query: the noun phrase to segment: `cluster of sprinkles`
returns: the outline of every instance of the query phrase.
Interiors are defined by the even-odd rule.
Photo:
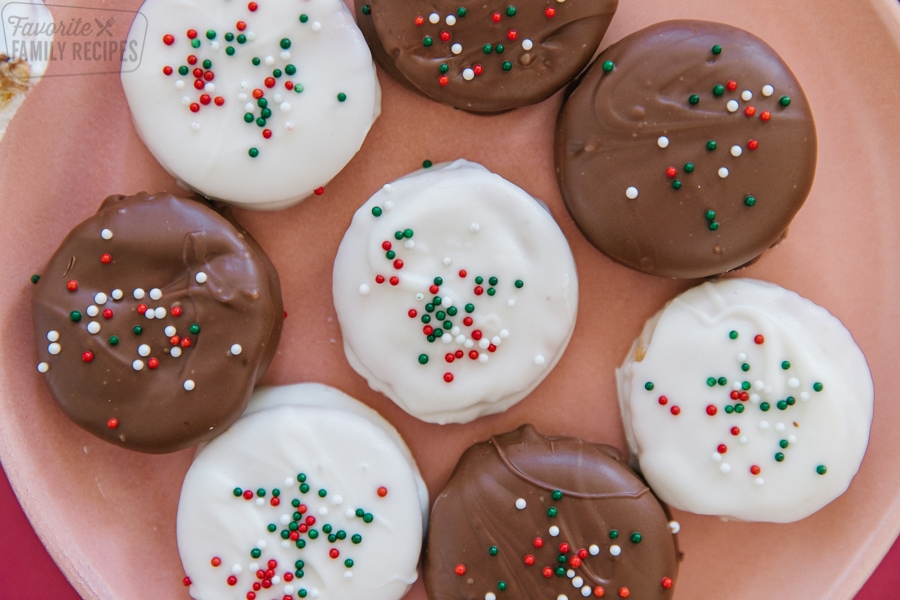
[[[128,291],[117,287],[109,290],[85,289],[84,283],[73,277],[65,281],[46,285],[62,285],[73,301],[64,325],[45,332],[47,360],[37,363],[37,370],[42,373],[49,372],[56,357],[68,352],[77,352],[85,368],[105,369],[111,364],[114,371],[124,361],[137,376],[150,376],[171,366],[177,366],[178,359],[191,350],[198,341],[201,330],[200,324],[190,319],[179,300],[167,300],[164,292],[159,287],[137,288]],[[112,229],[104,228],[98,232],[99,251],[94,257],[82,256],[76,260],[96,260],[105,268],[115,264],[115,257],[104,248],[114,236]],[[112,413],[105,424],[109,430],[119,429],[119,418]],[[189,392],[196,388],[194,379],[186,378],[180,382],[184,391]],[[201,270],[192,275],[197,285],[204,285],[208,275]],[[240,344],[233,343],[229,349],[228,356],[238,356],[242,351]],[[32,283],[38,283],[40,276],[34,275],[31,279]]]
[[[735,355],[734,369],[737,374],[731,378],[722,373],[709,373],[703,383],[713,399],[703,409],[708,417],[724,420],[721,440],[711,452],[711,461],[726,475],[733,471],[733,461],[729,461],[729,450],[732,445],[744,446],[750,442],[753,431],[751,420],[756,420],[757,435],[769,437],[775,433],[771,456],[767,459],[752,463],[747,468],[747,474],[751,476],[755,485],[764,486],[763,467],[771,467],[788,460],[790,448],[798,442],[795,430],[800,424],[795,420],[785,423],[794,407],[807,402],[825,389],[821,381],[804,382],[792,372],[791,360],[784,358],[777,363],[777,371],[785,377],[784,383],[790,395],[776,397],[772,383],[751,376],[755,369],[746,351],[738,349]],[[737,344],[748,337],[752,346],[764,346],[765,338],[760,332],[746,337],[733,328],[726,333],[728,341]],[[656,403],[669,411],[674,418],[682,415],[682,409],[676,400],[664,394],[656,396]],[[646,381],[644,390],[655,396],[658,392],[653,381]],[[819,464],[814,467],[815,474],[823,475],[827,474],[827,465]]]
[[[160,41],[163,45],[185,53],[182,60],[164,66],[162,72],[165,77],[174,78],[173,85],[187,109],[192,113],[224,106],[227,100],[240,102],[244,110],[242,117],[246,125],[259,129],[260,143],[273,138],[280,127],[284,135],[293,130],[295,125],[289,118],[292,110],[290,94],[301,94],[305,88],[299,80],[299,68],[292,60],[293,38],[283,36],[276,47],[258,48],[257,33],[253,28],[254,14],[261,9],[259,3],[250,1],[246,6],[247,15],[223,33],[214,29],[190,28],[183,32],[165,33]],[[217,90],[217,68],[230,68],[231,63],[243,61],[253,66],[254,77],[239,82],[239,90]],[[294,21],[301,36],[306,28],[315,35],[322,31],[322,24],[301,12]],[[250,158],[260,157],[260,146],[255,145],[246,150]],[[347,102],[347,94],[342,91],[336,94],[335,103]],[[200,130],[200,121],[192,120],[189,127],[194,130]],[[287,119],[280,123],[275,117],[276,110]],[[193,96],[189,94],[191,86],[195,89]]]
[[[342,566],[345,580],[353,577],[354,549],[363,543],[365,529],[376,520],[370,507],[348,508],[342,496],[321,487],[313,488],[306,473],[300,471],[296,476],[286,477],[283,488],[233,488],[232,496],[236,502],[250,503],[271,518],[262,536],[240,561],[227,565],[219,555],[210,556],[209,567],[219,574],[230,588],[240,587],[246,600],[262,600],[262,594],[277,593],[276,600],[293,600],[297,598],[315,598],[321,594],[315,584],[305,585],[305,559],[309,561],[309,552],[324,552],[329,558]],[[389,494],[388,487],[380,486],[372,492],[373,506],[386,500]],[[288,564],[281,564],[275,556],[290,549],[296,552],[295,560]],[[182,583],[186,586],[193,584],[189,576],[185,576]],[[283,551],[274,554],[269,548],[279,546]],[[343,528],[335,523],[336,518],[342,521]],[[316,573],[315,580],[321,580],[321,573]]]
[[[493,561],[506,552],[518,553],[518,557],[503,560],[503,564],[519,564],[522,569],[538,569],[544,578],[566,582],[574,588],[575,597],[600,597],[613,596],[621,598],[631,598],[632,590],[626,585],[610,585],[599,570],[592,568],[589,561],[594,557],[607,555],[615,560],[644,541],[644,536],[637,530],[627,531],[611,528],[606,532],[605,538],[596,540],[585,546],[577,546],[560,537],[563,533],[558,525],[565,503],[565,493],[557,488],[550,493],[551,504],[546,508],[539,504],[537,510],[544,512],[547,525],[547,536],[537,536],[527,542],[527,548],[524,552],[491,544],[482,550],[483,561]],[[485,592],[483,600],[497,600],[497,593],[509,591],[517,598],[524,592],[515,589],[509,581],[501,579],[491,583],[492,588]],[[459,578],[467,574],[469,566],[465,563],[459,563],[452,568]],[[526,499],[519,497],[514,502],[515,509],[520,512],[530,508]],[[665,590],[671,589],[674,584],[673,577],[666,576],[660,579],[660,587]],[[678,522],[672,520],[668,525],[673,535],[678,533],[680,526]],[[566,593],[560,593],[555,600],[568,600]]]
[[[422,340],[427,344],[414,357],[420,366],[443,360],[446,366],[441,376],[445,383],[452,383],[456,378],[451,365],[466,362],[485,364],[510,335],[509,329],[501,327],[491,332],[478,322],[477,307],[498,302],[513,308],[517,302],[515,294],[525,286],[524,280],[503,281],[495,274],[471,274],[464,268],[452,269],[452,257],[445,257],[441,263],[447,269],[431,278],[427,289],[415,293],[414,300],[405,311],[411,322],[421,326]],[[380,247],[385,256],[385,271],[374,276],[375,287],[386,285],[396,287],[401,284],[404,265],[402,251],[415,248],[414,229],[407,228],[395,232],[391,239],[382,240]],[[444,285],[452,281],[454,290],[465,290],[469,295],[464,302],[446,293]],[[371,214],[377,219],[393,206],[389,199],[381,206],[372,207]],[[374,291],[368,282],[359,286],[359,293],[365,297]],[[547,359],[539,354],[534,358],[535,366],[542,367]],[[468,231],[476,236],[480,230],[479,223],[472,223]],[[382,191],[390,193],[391,185],[387,184]]]
[[[671,160],[661,171],[659,180],[675,193],[690,181],[693,174],[711,162],[718,178],[725,179],[730,175],[736,160],[747,152],[757,152],[761,142],[755,137],[726,142],[721,139],[709,139],[699,147],[685,147],[665,135],[657,137],[657,147]],[[792,104],[788,95],[777,96],[774,85],[764,84],[757,92],[740,86],[735,78],[717,83],[707,90],[697,90],[681,100],[687,108],[700,107],[709,112],[711,106],[722,109],[726,114],[734,114],[735,118],[756,119],[761,128]],[[721,224],[720,218],[711,207],[697,207],[709,231],[717,231]],[[747,209],[755,207],[759,199],[748,189],[739,199]],[[723,47],[717,44],[709,48],[707,60],[714,60],[724,52]],[[636,186],[628,186],[624,191],[626,198],[633,200],[638,198],[640,189]],[[612,73],[615,67],[612,61],[605,61],[602,66],[605,73]],[[671,154],[679,154],[682,160],[672,160]],[[775,102],[775,106],[767,109],[763,105]]]
[[[493,11],[486,15],[473,16],[464,5],[445,13],[410,13],[411,25],[421,33],[422,48],[431,49],[440,60],[435,74],[436,82],[442,87],[450,84],[454,74],[464,82],[472,81],[488,72],[510,72],[518,65],[527,66],[535,59],[530,52],[534,47],[534,41],[519,30],[518,7],[509,4],[505,9]],[[489,20],[487,37],[477,45],[479,57],[454,67],[457,73],[451,73],[451,61],[466,50],[458,39],[455,30],[476,18]],[[529,6],[526,10],[540,10],[545,20],[552,20],[557,17],[557,8],[550,6],[544,8]],[[371,15],[371,8],[365,4],[362,8],[363,15]],[[556,0],[560,4],[566,0]]]

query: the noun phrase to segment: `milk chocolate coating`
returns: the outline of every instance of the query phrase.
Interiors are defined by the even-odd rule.
[[[605,597],[620,597],[620,590],[626,587],[632,598],[652,599],[673,597],[677,565],[677,549],[664,509],[647,487],[627,466],[617,449],[568,437],[546,437],[537,433],[530,424],[467,449],[432,509],[424,566],[426,589],[431,600],[483,600],[490,591],[498,598],[539,599],[582,596],[585,585],[593,598],[602,586]],[[574,576],[582,578],[582,584],[573,588]],[[550,530],[554,526],[560,530],[555,537]],[[526,506],[516,507],[521,498]],[[573,578],[565,573],[574,570]]]
[[[494,1],[471,3],[442,0],[421,4],[388,0],[355,0],[356,19],[378,63],[404,85],[440,102],[475,113],[495,113],[540,102],[567,84],[587,65],[597,49],[617,7],[618,0],[528,0],[514,4]],[[473,78],[466,80],[465,69],[473,70]],[[438,23],[430,23],[431,14],[439,15]],[[522,45],[527,39],[533,45],[528,51]],[[452,49],[455,43],[462,47],[457,54]]]
[[[173,452],[216,435],[242,414],[254,386],[272,360],[281,332],[283,313],[279,279],[269,259],[251,236],[232,220],[228,211],[221,214],[206,203],[164,194],[141,194],[132,197],[112,196],[105,200],[97,213],[72,230],[49,261],[33,291],[34,323],[39,361],[47,364],[46,381],[63,412],[81,427],[103,439],[129,449],[153,453]],[[51,351],[54,336],[60,352]]]
[[[597,248],[624,265],[650,274],[681,278],[695,278],[723,273],[749,263],[780,240],[811,190],[816,162],[816,134],[810,106],[796,78],[771,47],[749,33],[723,24],[685,20],[660,23],[624,38],[603,52],[568,98],[559,117],[555,151],[558,177],[565,202],[580,229]],[[637,188],[636,199],[625,195],[629,187]]]

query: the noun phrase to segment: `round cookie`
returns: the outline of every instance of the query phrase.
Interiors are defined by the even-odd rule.
[[[617,373],[620,401],[631,452],[652,489],[666,503],[681,510],[751,521],[788,522],[799,520],[819,510],[847,490],[865,455],[873,412],[873,383],[863,354],[839,320],[814,303],[773,284],[747,279],[732,279],[705,283],[678,296],[646,324]]]
[[[280,209],[291,205],[320,190],[356,154],[380,110],[380,90],[369,50],[347,7],[339,0],[306,0],[300,5],[283,2],[228,2],[221,0],[146,0],[137,16],[127,43],[143,50],[138,68],[120,74],[137,132],[163,167],[188,187],[208,197],[253,209]]]
[[[568,437],[544,437],[528,425],[474,446],[466,451],[432,509],[424,566],[426,589],[431,600],[494,600],[505,597],[526,599],[600,597],[656,599],[673,598],[677,566],[677,548],[673,534],[679,529],[644,483],[629,469],[617,449]]]
[[[460,160],[416,172],[383,187],[356,212],[341,244],[334,263],[333,294],[348,362],[368,383],[417,418],[434,423],[460,423],[508,409],[538,385],[560,359],[574,328],[578,297],[576,268],[567,241],[547,209],[524,191],[478,164]]]
[[[566,101],[559,117],[556,140],[557,174],[564,199],[579,228],[598,249],[628,267],[659,276],[691,278],[720,274],[746,265],[784,238],[788,226],[810,192],[816,165],[816,133],[810,106],[796,78],[772,48],[748,32],[725,25],[700,21],[667,21],[639,31],[606,48]]]
[[[206,203],[164,194],[110,197],[105,200],[97,213],[74,228],[62,242],[32,289],[38,365],[63,412],[77,424],[102,439],[126,448],[151,453],[171,452],[212,437],[238,417],[245,408],[253,388],[272,360],[281,332],[283,310],[278,274],[258,244],[224,211],[221,215]]]
[[[415,580],[428,508],[427,492],[409,450],[393,427],[375,412],[337,390],[318,384],[299,384],[257,390],[245,415],[219,436],[199,450],[184,480],[177,513],[177,542],[191,596],[197,600],[243,600],[253,591],[257,597],[398,600]]]
[[[441,0],[424,7],[409,3],[383,0],[355,0],[356,18],[377,62],[404,85],[434,100],[475,113],[495,113],[540,102],[568,84],[589,62],[595,53],[617,7],[618,0],[528,0],[512,5],[507,2],[458,3]]]

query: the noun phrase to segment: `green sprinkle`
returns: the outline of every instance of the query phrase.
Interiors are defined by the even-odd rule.
[[[738,338],[739,335],[737,331],[735,330],[731,330],[729,333],[729,338],[733,340]]]
[[[255,66],[259,66],[261,63],[261,59],[258,57],[254,57],[251,59],[251,63]]]
[[[213,30],[208,30],[207,29],[206,34],[207,39],[211,40],[215,39],[217,35],[215,31]]]
[[[709,227],[708,225],[709,230],[714,231],[716,231],[719,227],[719,223],[714,221],[714,222],[709,223]]]
[[[514,283],[514,284],[517,289],[521,289],[524,285],[524,282],[521,280],[516,280]]]
[[[429,313],[434,312],[435,308],[435,307],[433,303],[427,303],[425,306],[425,310]]]
[[[650,391],[654,389],[654,384],[651,382],[649,381],[644,384],[644,386],[645,390]]]
[[[319,534],[318,530],[314,529],[309,529],[307,532],[307,536],[311,539],[317,539]]]
[[[383,209],[378,206],[374,206],[371,211],[373,216],[378,217],[380,217],[383,213]]]
[[[498,590],[503,591],[507,589],[507,582],[500,580],[497,585]]]
[[[255,548],[251,550],[250,554],[252,558],[257,559],[261,556],[261,551],[259,548]]]
[[[386,252],[385,255],[387,259],[391,260],[395,258],[396,254],[393,250],[390,250]]]
[[[190,325],[189,329],[190,333],[195,335],[200,333],[201,330],[199,324],[195,323],[194,323]]]
[[[614,529],[610,531],[609,536],[610,539],[617,539],[619,535],[619,532],[616,530]]]
[[[243,34],[238,34],[236,38],[236,41],[240,44],[244,44],[246,41],[246,36]]]
[[[239,487],[235,487],[232,492],[235,497],[241,497],[243,493],[243,490]]]
[[[690,94],[688,101],[691,105],[695,105],[699,103],[700,99],[698,95],[696,94],[692,94],[691,96]]]
[[[484,281],[483,277],[479,276],[476,276],[475,281],[476,284],[481,285]]]
[[[183,65],[179,67],[178,71],[180,75],[184,76],[188,74],[189,70],[187,66]]]
[[[685,172],[690,173],[694,171],[694,164],[689,162],[685,164],[683,168]]]
[[[787,402],[788,406],[793,406],[796,404],[796,400],[793,396],[789,396],[784,400]]]
[[[261,117],[260,117],[256,119],[256,123],[260,128],[265,127],[267,122],[265,118]]]
[[[464,309],[466,313],[472,313],[475,309],[475,308],[474,304],[469,303],[465,305]]]
[[[781,362],[781,367],[783,370],[787,370],[790,369],[791,365],[792,364],[788,361],[786,360]]]
[[[677,190],[681,188],[683,183],[679,180],[674,180],[671,185],[672,185],[672,188]]]
[[[299,20],[301,23],[305,23],[307,22],[309,18],[307,14],[304,13],[299,15]]]
[[[233,56],[235,53],[235,48],[232,46],[227,46],[225,50],[226,54],[230,56]]]
[[[510,71],[512,67],[512,63],[509,61],[504,61],[501,65],[502,70],[506,71]]]
[[[498,553],[498,547],[496,546],[491,546],[488,551],[491,556],[496,556]]]
[[[743,412],[744,410],[744,405],[742,404],[736,404],[734,407],[734,412],[739,414]]]
[[[432,161],[428,160],[424,160],[422,164],[423,168],[429,168],[433,165]]]
[[[333,528],[331,525],[326,523],[322,528],[323,532],[327,534],[332,532]]]
[[[494,49],[495,53],[500,54],[501,54],[505,51],[505,47],[501,44],[497,44]]]
[[[191,42],[191,46],[194,48],[199,48],[201,44],[200,40],[195,38]]]
[[[295,65],[291,64],[287,64],[284,68],[284,72],[289,75],[295,75],[297,70]]]
[[[351,537],[351,541],[353,544],[357,544],[361,543],[363,537],[359,534],[353,534]]]
[[[743,381],[741,384],[741,386],[742,390],[746,391],[750,389],[751,387],[751,385],[749,381]]]
[[[720,84],[718,84],[713,87],[712,91],[713,95],[718,97],[723,95],[725,90],[724,86]]]
[[[774,456],[775,460],[778,462],[783,462],[785,458],[785,455],[781,452],[777,452]]]
[[[303,598],[307,597],[308,593],[306,589],[305,588],[301,588],[298,592],[298,597]],[[297,577],[301,577],[303,576],[299,576]]]
[[[557,489],[558,490],[554,490],[551,494],[552,499],[557,501],[561,499],[563,497],[563,493],[562,491]]]
[[[272,113],[271,109],[267,108],[263,108],[261,111],[261,118],[266,119],[270,118],[272,114]]]
[[[354,561],[351,559],[349,558],[344,561],[345,568],[352,568],[354,565]]]
[[[446,63],[442,63],[439,67],[439,72],[443,73],[447,73],[449,71],[449,67]]]
[[[722,50],[722,48],[720,45],[716,44],[711,49],[712,54],[717,55],[721,54]]]
[[[755,197],[751,195],[747,195],[744,199],[744,204],[749,207],[751,207],[755,205],[756,201]]]
[[[789,444],[788,440],[784,439],[783,439],[779,441],[779,444],[780,448],[785,449],[789,446]]]
[[[489,285],[494,286],[496,286],[498,283],[498,278],[493,276],[488,279],[488,281]]]
[[[142,326],[138,325],[137,325],[132,330],[135,335],[140,335],[143,331],[143,330]]]
[[[513,6],[509,6],[506,11],[507,16],[511,17],[516,15],[516,8]]]
[[[224,35],[224,39],[229,42],[233,41],[235,36],[234,35],[232,32],[228,32]]]
[[[557,576],[561,577],[565,575],[566,571],[565,567],[561,566],[560,566],[556,568],[555,573]]]
[[[615,67],[615,63],[611,60],[607,60],[602,63],[602,69],[605,73],[609,73],[613,71]]]
[[[465,17],[467,13],[467,9],[464,7],[460,7],[457,11],[457,16],[461,17]]]
[[[716,149],[717,145],[715,141],[713,140],[709,140],[706,145],[707,150],[712,151]]]
[[[321,489],[319,489],[317,493],[320,498],[323,498],[327,496],[327,490],[323,488]]]
[[[715,386],[717,381],[715,377],[711,377],[707,378],[706,382],[709,387],[713,387]]]
[[[289,539],[291,532],[285,529],[280,532],[280,537],[283,539]],[[275,524],[271,524],[266,528],[270,533],[274,533],[277,528]]]
[[[776,403],[776,407],[780,410],[785,410],[788,406],[786,400],[780,400]]]
[[[432,46],[433,44],[433,40],[430,36],[426,36],[423,40],[423,46],[428,47]]]
[[[296,93],[300,93],[304,91],[304,88],[302,84],[294,84],[294,92]]]
[[[405,229],[402,233],[403,237],[404,237],[408,239],[413,237],[414,233],[412,229]]]
[[[550,506],[547,511],[547,515],[552,518],[557,516],[558,512],[557,508]]]
[[[820,382],[815,382],[812,387],[814,391],[819,392],[820,392],[824,389],[824,385]]]
[[[288,38],[282,38],[280,41],[280,46],[281,48],[286,50],[290,48],[291,46],[291,40]]]
[[[790,97],[785,95],[786,96],[782,96],[779,100],[779,104],[783,107],[786,107],[790,105],[791,101]]]
[[[362,14],[367,15],[367,16],[371,14],[371,9],[370,5],[362,5],[361,10]]]
[[[298,549],[302,549],[304,548],[306,544],[306,540],[302,539],[298,539],[295,544]],[[303,577],[302,571],[298,571],[299,574],[297,575],[298,579]]]
[[[827,470],[826,466],[824,465],[817,465],[816,470],[817,474],[822,475],[826,474]]]
[[[272,71],[272,75],[276,78],[280,78],[282,74],[282,72],[281,70],[276,68]]]
[[[631,535],[631,541],[634,543],[640,543],[642,540],[642,535],[638,532],[636,532]]]
[[[452,321],[448,320],[445,320],[442,324],[442,325],[445,330],[449,330],[452,329],[453,325]]]
[[[717,382],[720,386],[724,386],[727,385],[727,379],[724,377],[719,377],[717,381]]]
[[[747,372],[750,370],[750,365],[747,363],[742,363],[741,367],[742,371]]]
[[[366,523],[371,523],[374,519],[373,515],[370,513],[365,513],[363,516],[363,521]]]
[[[767,402],[762,402],[759,406],[761,407],[760,408],[763,412],[767,412],[770,408],[770,404]]]
[[[726,405],[724,408],[726,414],[732,414],[734,411],[734,407],[731,405]]]
[[[212,66],[212,61],[208,59],[205,59],[202,64],[203,68],[206,69],[210,69]]]
[[[302,493],[308,493],[310,486],[306,483],[302,483],[299,487],[299,491]]]
[[[346,532],[343,530],[338,530],[335,535],[336,535],[337,539],[342,540],[346,538]]]
[[[458,314],[458,310],[456,306],[455,305],[450,307],[447,310],[447,314],[450,316],[455,316]]]
[[[496,292],[495,288],[491,287],[486,290],[486,291],[489,296],[494,296]]]
[[[108,339],[109,344],[114,346],[118,344],[119,340],[118,336],[112,335],[114,336],[110,336],[109,341]]]
[[[493,48],[491,44],[484,44],[483,48],[482,48],[484,53],[486,54],[490,54],[492,52]]]
[[[439,296],[434,296],[432,301],[435,306],[440,306],[443,301],[441,297]]]

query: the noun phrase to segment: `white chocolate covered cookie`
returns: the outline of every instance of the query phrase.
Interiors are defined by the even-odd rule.
[[[380,109],[380,91],[368,46],[342,0],[265,1],[191,0],[145,0],[136,19],[129,42],[143,51],[138,68],[120,74],[137,132],[164,168],[188,187],[208,197],[255,209],[283,209],[320,189],[346,165],[360,147]]]
[[[546,208],[517,186],[477,164],[460,160],[416,172],[383,187],[357,211],[339,249],[334,265],[333,294],[348,362],[375,388],[418,419],[439,423],[461,423],[509,408],[535,388],[558,362],[574,328],[578,297],[575,265],[566,239]]]
[[[750,279],[730,279],[702,284],[680,295],[649,321],[617,373],[620,402],[631,451],[650,487],[665,502],[677,509],[750,521],[790,522],[805,518],[831,502],[847,489],[865,454],[873,412],[874,388],[864,355],[840,321],[823,308],[777,285]]]
[[[198,600],[243,600],[247,598],[293,598],[399,600],[417,577],[417,567],[428,510],[427,491],[409,451],[395,429],[374,411],[333,388],[315,383],[258,389],[244,415],[234,425],[200,449],[184,480],[177,515],[177,541],[191,596]]]

